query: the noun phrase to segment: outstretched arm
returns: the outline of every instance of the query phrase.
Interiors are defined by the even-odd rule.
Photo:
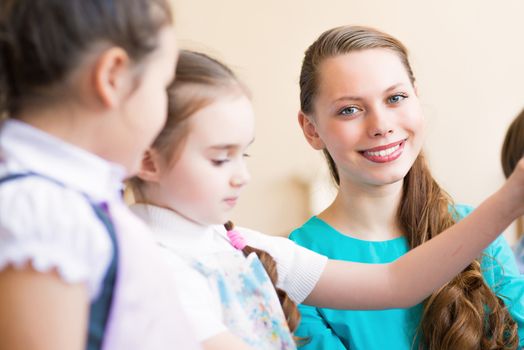
[[[404,308],[417,304],[456,275],[481,253],[507,226],[524,212],[524,160],[520,160],[514,172],[501,189],[487,199],[472,213],[458,223],[429,241],[417,247],[391,264],[365,264],[333,260],[329,261],[317,284],[304,303],[324,307],[344,309],[371,309]]]

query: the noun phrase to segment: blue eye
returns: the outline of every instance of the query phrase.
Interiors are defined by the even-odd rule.
[[[349,107],[345,107],[339,111],[339,114],[347,116],[350,116],[355,114],[362,110],[361,109],[357,107],[353,106],[347,106]]]
[[[407,96],[403,94],[398,94],[388,97],[387,102],[391,104],[395,104],[407,98]]]

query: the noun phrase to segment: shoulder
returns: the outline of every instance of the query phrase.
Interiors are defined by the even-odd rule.
[[[326,228],[322,221],[315,216],[313,216],[308,220],[301,226],[295,229],[290,233],[289,238],[294,241],[301,245],[317,238],[319,232],[325,231]]]
[[[286,237],[269,235],[255,230],[242,227],[237,227],[238,230],[246,239],[247,244],[259,249],[266,250],[273,254],[279,255],[289,253],[293,251],[299,247],[296,244],[287,238]]]
[[[88,282],[91,294],[96,294],[100,278],[104,273],[111,256],[111,244],[105,227],[95,214],[89,202],[82,194],[42,178],[32,176],[3,183],[0,187],[0,269],[8,265],[20,266],[30,262],[37,271],[46,271],[55,268],[62,279],[69,283]]]
[[[509,259],[513,260],[515,259],[513,251],[509,245],[505,237],[502,234],[494,240],[484,251],[483,260],[492,260],[492,263],[501,263],[501,261],[505,261]]]
[[[23,238],[38,238],[42,240],[53,240],[58,238],[66,240],[85,239],[89,237],[86,233],[94,231],[105,232],[104,226],[97,218],[92,206],[87,198],[77,191],[61,186],[43,178],[29,177],[0,185],[0,227],[2,231],[2,236],[9,236]]]
[[[307,259],[309,258],[313,260],[321,258],[323,260],[326,258],[321,255],[299,245],[286,237],[269,235],[251,229],[243,228],[239,228],[239,230],[246,238],[247,244],[259,249],[265,250],[269,253],[280,263],[289,262],[295,260]]]
[[[302,247],[287,238],[267,235],[256,231],[244,228],[239,228],[240,232],[245,235],[248,244],[256,248],[264,250],[270,254],[275,260],[277,264],[278,276],[278,286],[285,290],[294,301],[300,303],[307,297],[317,282],[327,262],[327,258],[324,256]]]
[[[459,221],[471,213],[474,209],[474,207],[469,205],[463,204],[454,204],[454,205],[450,207],[450,211],[452,214],[455,220]]]

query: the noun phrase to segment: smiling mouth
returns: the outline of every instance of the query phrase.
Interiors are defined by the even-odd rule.
[[[376,163],[385,163],[393,161],[400,157],[402,153],[407,139],[402,140],[397,142],[382,146],[377,147],[363,151],[359,151],[359,153],[369,160]]]

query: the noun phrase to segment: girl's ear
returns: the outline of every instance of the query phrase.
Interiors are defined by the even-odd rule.
[[[158,182],[160,178],[161,171],[159,161],[160,161],[160,157],[157,151],[150,148],[144,154],[141,161],[140,168],[137,175],[141,180],[149,182]]]
[[[316,126],[312,119],[303,112],[299,110],[298,116],[298,120],[300,125],[307,140],[313,148],[317,150],[321,150],[325,148],[324,143],[318,134],[316,130]]]
[[[96,62],[93,73],[93,77],[95,92],[98,98],[104,106],[111,108],[117,107],[120,103],[121,99],[127,95],[130,89],[131,73],[131,61],[126,51],[118,47],[112,47],[102,53]]]

